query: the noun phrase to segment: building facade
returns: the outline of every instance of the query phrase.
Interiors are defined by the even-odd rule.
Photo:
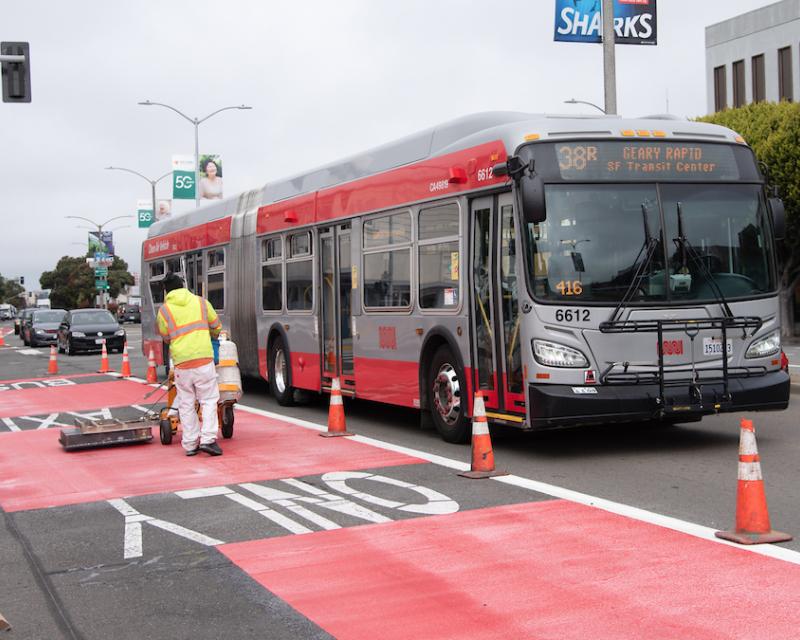
[[[800,101],[800,0],[783,0],[775,3],[706,27],[706,58],[707,104],[709,113],[764,100],[775,102],[782,100]]]

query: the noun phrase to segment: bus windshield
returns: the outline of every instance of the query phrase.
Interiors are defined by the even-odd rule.
[[[716,300],[715,288],[727,299],[747,298],[774,292],[775,284],[771,253],[773,249],[764,200],[759,185],[711,184],[640,184],[547,184],[545,191],[547,218],[541,224],[528,223],[529,266],[534,296],[538,299],[563,303],[617,303],[632,289],[628,300],[641,303],[686,302],[708,303]],[[640,270],[641,275],[634,286],[635,275]]]

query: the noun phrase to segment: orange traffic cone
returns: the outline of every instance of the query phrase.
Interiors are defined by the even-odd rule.
[[[480,391],[475,394],[473,406],[472,433],[472,462],[470,471],[457,474],[472,479],[477,479],[503,475],[508,475],[508,472],[496,470],[484,402],[483,395]]]
[[[120,372],[122,377],[125,378],[131,377],[131,370],[130,365],[127,345],[127,341],[125,341],[123,350],[121,372]]]
[[[104,339],[102,345],[101,360],[101,364],[98,373],[108,373],[110,369],[109,370],[109,365],[107,349],[105,340]]]
[[[55,345],[51,345],[50,355],[48,369],[47,373],[49,375],[58,373],[57,356],[57,351]]]
[[[2,332],[0,332],[0,347],[8,346],[5,343],[4,337],[4,333]]]
[[[318,435],[325,437],[349,436],[353,434],[346,431],[345,417],[339,377],[335,377],[332,382],[328,426],[328,431]]]
[[[754,428],[752,421],[742,418],[741,423],[739,455],[736,521],[735,530],[714,532],[717,537],[742,544],[774,543],[792,540],[792,535],[772,530],[769,517]]]
[[[156,365],[152,348],[150,348],[148,356],[148,367],[147,371],[146,380],[148,384],[153,384],[158,382],[157,375]]]

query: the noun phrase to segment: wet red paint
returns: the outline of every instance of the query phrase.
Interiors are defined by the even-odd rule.
[[[304,476],[336,470],[353,470],[418,463],[422,460],[372,447],[345,438],[331,439],[318,438],[317,432],[275,419],[266,418],[238,410],[236,414],[234,437],[229,440],[219,439],[225,455],[214,459],[203,454],[187,458],[177,438],[170,446],[160,445],[156,426],[152,443],[66,453],[58,444],[58,429],[17,432],[0,436],[0,470],[0,506],[8,512],[73,504],[119,497],[165,492],[235,483]],[[39,408],[35,413],[44,413],[46,409]],[[148,387],[137,385],[144,392]]]
[[[149,405],[156,397],[147,400],[143,397],[152,389],[139,383],[125,380],[113,380],[113,381],[83,384],[74,384],[62,386],[41,388],[28,388],[0,392],[0,418],[60,412],[78,411],[135,404]]]
[[[340,640],[431,638],[477,639],[554,638],[565,640],[596,638],[667,640],[696,637],[705,640],[797,637],[800,567],[574,503],[551,501],[490,508],[440,516],[224,545],[218,548],[254,579]]]

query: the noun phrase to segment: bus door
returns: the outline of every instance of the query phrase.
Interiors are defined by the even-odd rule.
[[[203,275],[203,257],[201,252],[187,254],[185,257],[186,283],[186,288],[194,294],[204,296]]]
[[[520,344],[521,332],[518,299],[516,265],[517,238],[512,194],[475,199],[471,204],[472,230],[472,300],[471,304],[474,389],[483,391],[487,409],[501,417],[505,416],[515,422],[525,412],[524,389]]]
[[[320,310],[321,317],[322,367],[323,387],[329,386],[333,378],[338,376],[343,390],[355,391],[353,355],[352,305],[351,225],[347,223],[320,229],[320,248],[321,301]]]

